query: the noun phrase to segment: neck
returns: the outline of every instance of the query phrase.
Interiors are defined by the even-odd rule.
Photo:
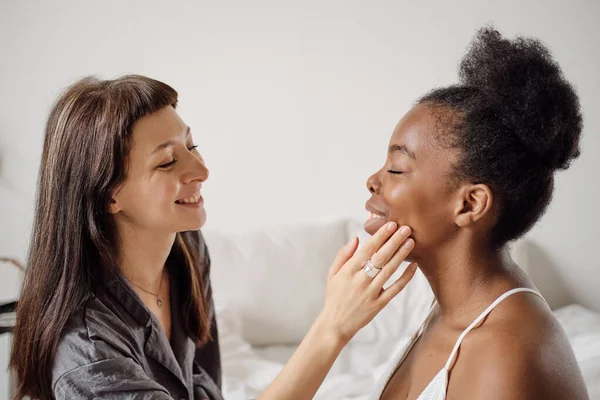
[[[118,263],[120,271],[127,280],[142,288],[155,293],[158,291],[166,261],[175,240],[175,234],[169,234],[145,231],[138,229],[133,229],[128,226],[124,227],[120,226],[118,230],[119,232],[119,240]]]
[[[448,244],[438,252],[428,254],[427,259],[418,261],[420,268],[428,280],[440,308],[440,317],[451,323],[462,326],[469,322],[496,298],[504,292],[518,286],[528,286],[518,268],[511,259],[507,249],[496,250],[488,250],[483,244],[465,242]]]

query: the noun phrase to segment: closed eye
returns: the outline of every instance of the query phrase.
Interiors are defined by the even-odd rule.
[[[401,171],[388,170],[387,172],[393,174],[403,174],[403,172]]]
[[[168,168],[174,165],[177,161],[178,160],[174,158],[173,160],[167,163],[157,166],[157,168],[159,168],[163,169]],[[189,147],[187,147],[189,152],[191,152],[197,149],[198,146],[196,145],[192,145]]]
[[[173,159],[173,160],[169,162],[158,166],[157,168],[167,168],[175,164],[177,160],[175,159]]]

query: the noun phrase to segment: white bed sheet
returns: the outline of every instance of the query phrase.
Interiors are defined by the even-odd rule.
[[[223,367],[223,389],[225,400],[246,400],[256,398],[275,377],[294,350],[296,346],[284,346],[253,348],[242,340],[235,332],[239,332],[239,323],[231,313],[222,313],[219,318],[221,347]],[[357,343],[350,343],[343,351],[315,397],[316,400],[363,400],[367,398],[375,383],[392,357],[407,344],[408,336],[398,340],[371,344]],[[579,305],[571,305],[555,311],[556,316],[564,328],[572,345],[587,385],[591,400],[600,400],[600,313],[593,312]]]

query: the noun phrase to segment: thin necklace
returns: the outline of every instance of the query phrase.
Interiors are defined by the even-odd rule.
[[[164,273],[164,268],[161,274],[161,278],[159,286],[159,293],[157,294],[149,291],[142,287],[138,285],[134,282],[128,279],[129,282],[143,291],[156,297],[156,301],[158,308],[162,307],[163,303],[161,299],[160,300],[160,295],[162,284]]]

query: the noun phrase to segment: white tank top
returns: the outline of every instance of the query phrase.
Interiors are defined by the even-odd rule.
[[[506,292],[498,298],[484,311],[461,333],[443,369],[436,375],[416,400],[444,400],[446,396],[450,370],[453,366],[454,359],[465,336],[474,328],[478,326],[495,307],[508,297],[516,293],[523,292],[533,293],[541,298],[546,302],[540,293],[534,290],[526,288],[516,288]],[[412,338],[404,351],[400,353],[398,358],[394,359],[387,371],[377,383],[375,392],[370,396],[369,400],[379,400],[389,381],[398,368],[402,363],[414,345],[421,335],[432,313],[435,303],[431,307],[428,316],[420,328]]]

